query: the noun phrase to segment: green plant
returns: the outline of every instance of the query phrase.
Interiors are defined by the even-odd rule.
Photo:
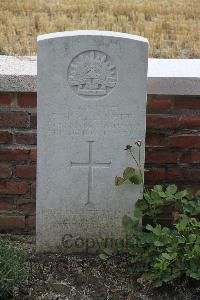
[[[200,191],[193,198],[190,192],[186,190],[178,192],[175,185],[170,185],[165,190],[160,186],[156,186],[150,191],[144,193],[144,199],[137,200],[135,214],[137,218],[133,219],[126,215],[123,218],[123,226],[127,236],[126,248],[118,249],[123,253],[128,254],[135,273],[148,279],[154,286],[158,287],[165,283],[172,283],[175,279],[179,279],[184,277],[200,280],[200,224],[198,217],[200,210]],[[171,227],[161,226],[158,222],[159,216],[165,206],[170,204],[174,204],[174,208],[171,213]],[[148,224],[145,226],[140,226],[138,220],[138,216],[143,217],[148,216],[152,217],[153,224]],[[155,205],[153,202],[155,199]]]
[[[10,241],[2,239],[0,239],[0,298],[3,299],[3,298],[8,299],[9,296],[13,294],[14,289],[18,288],[24,284],[27,280],[29,275],[29,269],[30,271],[28,260],[27,252],[23,249],[16,248],[12,245]]]
[[[187,190],[178,191],[176,185],[170,185],[165,188],[160,185],[156,185],[150,190],[144,189],[143,198],[138,200],[135,205],[134,216],[133,218],[127,215],[123,215],[122,224],[126,238],[125,242],[118,248],[118,252],[127,256],[129,264],[132,268],[133,273],[137,275],[140,282],[149,281],[154,287],[159,287],[166,283],[172,283],[183,278],[200,280],[200,224],[199,220],[200,210],[200,190],[194,197],[191,192]],[[136,170],[131,167],[126,168],[122,177],[116,177],[115,182],[118,186],[127,182],[144,185],[140,160],[141,142],[135,142],[139,150],[138,161],[133,154],[132,146],[125,147],[131,154],[137,166],[138,170]],[[166,208],[171,212],[171,221],[168,227],[160,225],[159,221]],[[101,258],[105,260],[112,256],[113,252],[108,249],[104,249]],[[151,221],[146,225],[140,223],[143,218]],[[138,175],[141,180],[136,180]]]
[[[139,140],[135,142],[136,147],[137,148],[133,149],[133,146],[129,145],[128,144],[124,150],[129,152],[135,163],[137,167],[137,170],[134,170],[136,169],[132,167],[128,167],[124,170],[123,174],[123,177],[116,176],[115,179],[115,185],[119,186],[125,183],[130,183],[140,185],[140,184],[144,187],[143,174],[142,174],[144,169],[141,164],[141,152],[142,142],[143,141]]]

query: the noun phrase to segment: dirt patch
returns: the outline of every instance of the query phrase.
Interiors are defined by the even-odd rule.
[[[13,299],[18,300],[105,300],[119,300],[123,299],[130,300],[138,300],[142,299],[149,300],[163,300],[168,299],[173,300],[196,300],[200,299],[200,289],[198,286],[192,287],[182,283],[181,285],[159,289],[156,290],[138,283],[130,271],[126,259],[122,259],[121,257],[117,257],[106,262],[102,262],[98,256],[68,255],[58,254],[35,254],[35,237],[31,236],[1,235],[0,238],[6,238],[12,241],[15,246],[22,246],[28,250],[32,273],[28,284],[14,294]]]

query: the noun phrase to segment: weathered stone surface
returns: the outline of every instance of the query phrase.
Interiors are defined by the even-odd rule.
[[[125,167],[133,163],[131,157],[127,151],[123,151],[126,145],[140,139],[144,141],[145,136],[147,63],[148,55],[148,42],[144,38],[121,33],[90,31],[77,31],[44,35],[38,38],[38,163],[37,186],[37,251],[86,251],[94,246],[90,239],[92,235],[117,238],[121,237],[121,220],[124,213],[132,214],[134,204],[141,192],[141,188],[133,185],[118,187],[114,186],[114,179],[116,175],[120,175]],[[144,150],[142,156],[142,164],[144,160]]]
[[[167,95],[200,95],[200,59],[160,59],[148,58],[148,79],[147,92],[148,94]],[[5,92],[36,92],[37,90],[36,84],[37,70],[37,56],[28,57],[24,56],[20,57],[0,55],[0,91]]]

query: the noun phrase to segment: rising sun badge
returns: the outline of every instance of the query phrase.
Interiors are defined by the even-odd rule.
[[[78,95],[85,96],[104,96],[108,94],[115,86],[117,82],[117,73],[115,65],[111,61],[110,57],[106,54],[102,52],[94,50],[89,50],[91,51],[86,51],[80,54],[73,59],[70,64],[68,70],[68,80],[69,84]]]

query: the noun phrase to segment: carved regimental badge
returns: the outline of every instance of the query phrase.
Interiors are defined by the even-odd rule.
[[[94,50],[89,50],[91,51],[86,51],[80,54],[73,59],[69,66],[68,71],[68,80],[69,84],[78,95],[85,96],[93,96],[91,97],[100,96],[104,96],[108,94],[115,86],[117,81],[117,73],[115,65],[113,65],[109,56],[102,52]]]

